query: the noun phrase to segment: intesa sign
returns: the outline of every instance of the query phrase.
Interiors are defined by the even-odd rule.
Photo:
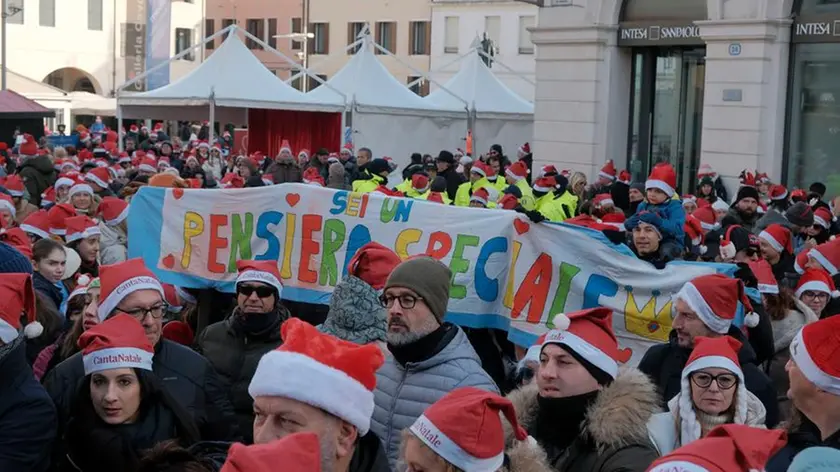
[[[691,22],[673,24],[649,23],[620,23],[618,33],[618,45],[623,46],[645,46],[668,45],[700,45],[704,44],[700,34],[700,27]]]

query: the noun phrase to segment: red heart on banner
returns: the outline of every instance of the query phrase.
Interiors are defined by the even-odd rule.
[[[285,196],[286,201],[289,205],[293,207],[297,205],[299,203],[300,199],[300,195],[295,193],[290,193]]]
[[[518,219],[516,219],[513,224],[516,231],[519,235],[521,235],[529,231],[530,227],[530,224],[522,220]]]
[[[177,200],[181,198],[184,194],[184,190],[181,188],[173,188],[172,191],[173,197]]]
[[[631,348],[626,348],[622,349],[619,349],[618,355],[618,359],[617,360],[622,364],[626,364],[631,359],[633,352]]]
[[[167,268],[167,269],[171,269],[173,268],[175,263],[175,259],[173,255],[169,253],[169,255],[163,258],[161,262],[162,262],[163,266]]]

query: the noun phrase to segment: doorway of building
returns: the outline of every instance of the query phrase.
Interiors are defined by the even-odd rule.
[[[643,47],[633,49],[629,140],[628,145],[628,158],[629,168],[634,182],[644,182],[653,166],[660,162],[670,162],[678,174],[677,186],[681,193],[694,191],[694,177],[699,166],[705,77],[705,47]]]

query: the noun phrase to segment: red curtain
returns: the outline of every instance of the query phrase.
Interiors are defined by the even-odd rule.
[[[248,149],[250,153],[261,151],[271,157],[278,155],[283,139],[288,140],[295,156],[302,149],[309,149],[311,154],[323,147],[330,151],[338,151],[341,144],[341,113],[312,112],[284,110],[248,109]]]

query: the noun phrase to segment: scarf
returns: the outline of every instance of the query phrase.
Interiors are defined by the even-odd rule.
[[[277,323],[281,316],[277,308],[267,313],[243,313],[238,308],[234,314],[233,324],[236,330],[248,336],[258,336],[263,334]]]
[[[457,333],[457,329],[451,323],[444,323],[435,330],[423,337],[413,342],[398,346],[389,343],[387,347],[394,357],[402,366],[406,366],[410,362],[415,363],[424,361],[429,359],[444,349],[451,341]]]
[[[589,407],[597,397],[598,390],[583,394],[561,398],[547,398],[538,395],[537,399],[539,408],[535,423],[535,438],[546,448],[550,458],[562,454],[581,434],[581,430]]]

